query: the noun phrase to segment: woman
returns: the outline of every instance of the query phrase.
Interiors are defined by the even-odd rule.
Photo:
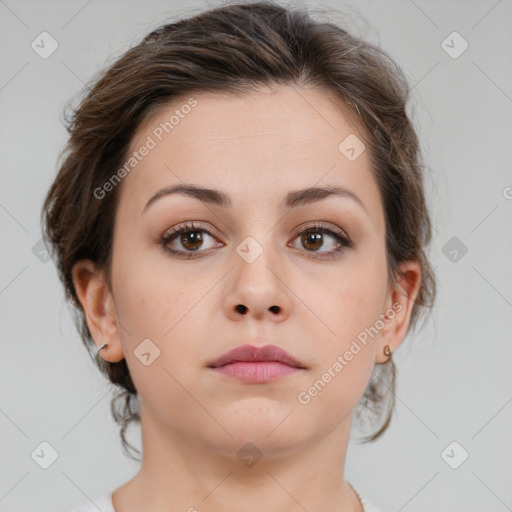
[[[132,421],[141,423],[143,455],[140,471],[127,483],[79,510],[137,511],[296,511],[303,510],[376,511],[375,507],[344,478],[345,456],[353,417],[373,421],[374,430],[365,440],[376,440],[388,427],[393,409],[394,371],[392,355],[418,320],[421,306],[432,306],[435,295],[435,278],[425,252],[432,233],[425,197],[418,139],[405,110],[408,86],[400,70],[384,52],[335,25],[312,20],[306,12],[290,10],[265,2],[224,6],[156,29],[105,71],[78,106],[69,125],[70,136],[65,157],[44,204],[45,237],[54,250],[67,297],[75,305],[81,337],[103,373],[123,391],[112,402],[114,418],[120,425],[124,448],[126,427]]]

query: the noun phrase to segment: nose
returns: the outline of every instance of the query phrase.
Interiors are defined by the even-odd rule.
[[[286,279],[286,272],[275,263],[273,264],[267,256],[267,251],[263,251],[256,259],[250,263],[237,255],[235,257],[235,268],[229,274],[229,288],[224,298],[223,308],[224,312],[231,320],[240,321],[244,316],[251,317],[257,320],[268,320],[274,322],[281,322],[288,318],[291,310],[290,289]]]

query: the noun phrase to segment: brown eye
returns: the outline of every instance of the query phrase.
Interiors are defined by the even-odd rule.
[[[164,243],[171,251],[184,252],[190,251],[193,252],[197,252],[201,249],[207,249],[215,246],[215,243],[211,243],[209,247],[204,247],[205,243],[209,238],[215,241],[215,239],[206,230],[198,229],[190,229],[186,228],[180,228],[164,239]],[[172,248],[168,246],[175,244]]]
[[[188,250],[196,251],[196,250],[200,249],[201,245],[203,242],[203,238],[201,233],[201,229],[196,231],[188,231],[180,234],[180,241],[183,246]]]
[[[310,253],[316,253],[327,258],[334,257],[340,253],[344,252],[344,249],[352,247],[352,242],[345,235],[342,230],[328,228],[322,225],[314,225],[309,226],[297,234],[297,238],[300,238],[299,245]]]
[[[308,232],[310,233],[303,233],[301,236],[301,242],[305,248],[315,251],[321,248],[323,244],[323,234]]]
[[[191,257],[196,253],[201,256],[208,249],[224,245],[216,240],[209,230],[198,227],[192,223],[176,227],[166,234],[161,237],[161,244],[165,250],[173,255],[187,257]],[[211,241],[208,247],[209,238]]]

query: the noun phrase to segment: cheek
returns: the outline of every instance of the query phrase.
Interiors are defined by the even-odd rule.
[[[205,310],[207,301],[201,300],[207,291],[205,286],[199,286],[205,280],[196,275],[197,284],[192,276],[187,276],[182,269],[171,273],[166,262],[152,261],[147,252],[132,252],[128,257],[121,257],[113,263],[117,273],[113,276],[115,293],[116,311],[122,324],[120,334],[127,363],[134,366],[134,381],[138,377],[140,362],[137,358],[142,341],[148,339],[155,345],[146,342],[151,352],[152,346],[158,357],[154,363],[155,367],[161,366],[178,376],[186,367],[198,366],[199,346],[208,316]],[[117,255],[123,255],[121,249]]]
[[[385,258],[375,258],[366,258],[365,262],[361,257],[352,265],[347,264],[335,279],[330,279],[329,286],[321,293],[316,294],[316,306],[320,316],[325,322],[324,331],[329,332],[326,327],[330,328],[331,334],[337,341],[336,345],[340,348],[355,337],[366,328],[375,324],[383,310],[387,287],[387,280]]]
[[[144,242],[130,244],[125,235],[121,235],[117,238],[112,263],[116,308],[131,334],[130,338],[134,344],[140,338],[161,338],[177,321],[184,313],[187,303],[187,296],[192,295],[186,292],[186,283],[181,275],[173,275],[169,273],[169,268],[166,264],[165,258],[153,258],[162,250],[158,247],[151,247],[148,242]]]
[[[191,293],[181,286],[182,277],[178,284],[163,279],[159,270],[153,267],[141,264],[129,272],[119,272],[116,300],[116,308],[124,322],[120,334],[126,361],[139,396],[153,412],[157,416],[166,423],[172,422],[176,410],[190,410],[190,396],[179,383],[185,384],[187,390],[195,395],[199,393],[194,386],[198,376],[194,373],[198,367],[199,350],[198,346],[200,327],[199,322],[195,318],[201,317],[202,311],[199,301],[204,292]],[[195,411],[199,416],[201,411]]]
[[[206,291],[187,287],[187,283],[182,283],[182,279],[162,278],[156,270],[139,270],[139,272],[123,282],[118,288],[118,296],[116,296],[116,304],[130,334],[128,338],[130,344],[138,344],[142,339],[151,338],[160,348],[172,349],[175,345],[172,340],[183,335],[189,341],[192,333],[201,327],[197,325],[197,318],[201,316],[201,298]]]
[[[319,325],[318,332],[322,330],[326,333],[315,346],[316,353],[316,363],[306,384],[301,390],[303,394],[299,399],[300,407],[305,407],[305,415],[322,417],[324,422],[334,428],[340,418],[346,418],[358,403],[369,381],[375,362],[376,341],[380,338],[372,330],[370,335],[368,329],[375,324],[381,311],[384,287],[380,295],[371,286],[351,287],[348,281],[345,286],[333,287],[328,297],[324,297],[325,305],[322,318],[334,333],[327,330],[324,325]]]
[[[384,313],[383,309],[387,286],[387,280],[385,256],[375,251],[371,257],[357,256],[340,273],[339,278],[330,281],[324,292],[316,294],[316,310],[325,325],[318,322],[318,332],[324,331],[323,341],[314,346],[318,352],[314,375],[310,382],[315,386],[310,390],[312,394],[318,393],[318,398],[312,398],[333,411],[345,412],[356,405],[368,383],[375,361],[376,342],[379,338],[379,333],[375,331],[375,324],[380,325],[380,314]]]

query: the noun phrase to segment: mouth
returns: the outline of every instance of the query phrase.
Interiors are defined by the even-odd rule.
[[[295,374],[306,369],[306,366],[282,349],[274,345],[266,345],[261,347],[257,347],[252,345],[243,345],[232,350],[224,354],[207,365],[214,372],[227,378],[249,383],[264,383],[274,381],[289,375]]]

